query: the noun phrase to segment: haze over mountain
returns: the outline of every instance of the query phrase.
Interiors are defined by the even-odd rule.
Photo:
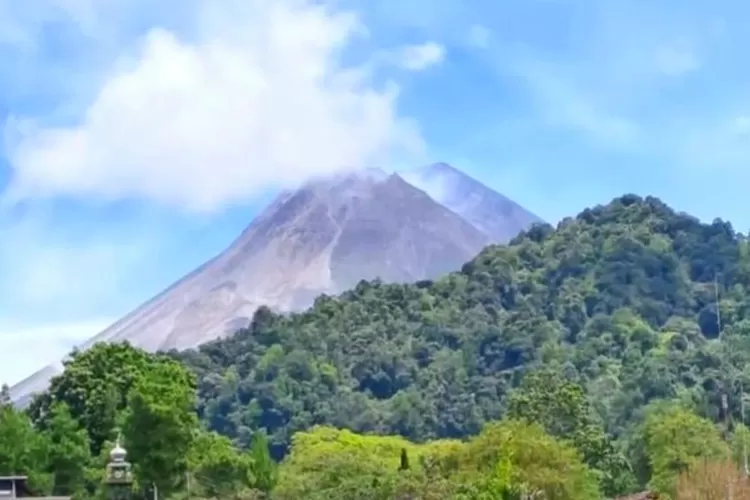
[[[434,199],[461,216],[489,236],[493,242],[506,242],[534,223],[543,223],[542,219],[517,203],[457,169],[445,163],[436,163],[403,174],[406,180],[426,192]]]
[[[352,287],[361,280],[379,278],[389,282],[408,282],[437,277],[461,266],[488,244],[505,242],[540,219],[504,196],[448,165],[437,164],[402,175],[388,174],[378,169],[370,169],[308,181],[297,190],[282,192],[243,232],[227,249],[81,346],[83,350],[98,342],[126,341],[150,351],[190,348],[231,333],[246,325],[258,307],[264,304],[280,312],[300,310],[311,305],[315,297],[323,293],[334,294]],[[12,399],[22,405],[33,393],[44,389],[60,366],[47,366],[11,389]]]

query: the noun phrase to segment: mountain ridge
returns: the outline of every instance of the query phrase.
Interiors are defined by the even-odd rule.
[[[362,279],[380,278],[388,282],[407,282],[436,277],[464,264],[489,243],[502,243],[409,181],[408,176],[372,168],[306,181],[295,191],[283,191],[249,224],[227,248],[80,346],[83,350],[98,342],[126,341],[149,351],[191,348],[213,339],[228,335],[248,324],[257,308],[264,305],[279,313],[305,309],[321,294],[336,294],[352,287]],[[30,393],[41,390],[59,366],[50,365],[11,388],[13,401],[27,399]],[[479,186],[485,198],[491,190],[472,178],[473,187]],[[455,169],[450,175],[466,175]]]
[[[328,426],[368,435],[399,435],[415,443],[436,440],[467,440],[499,419],[528,419],[571,441],[598,476],[604,498],[616,498],[669,476],[651,475],[653,451],[644,423],[663,421],[652,412],[670,407],[705,417],[704,428],[716,437],[726,421],[743,422],[741,403],[750,365],[750,240],[719,219],[709,224],[674,210],[656,198],[624,195],[605,205],[593,206],[555,225],[537,225],[505,245],[489,245],[469,262],[437,280],[407,284],[364,282],[336,297],[321,297],[314,306],[298,314],[278,315],[260,310],[249,326],[233,336],[173,356],[195,372],[200,385],[198,411],[204,424],[244,445],[251,429],[263,428],[279,459],[286,454],[298,433],[314,426]],[[682,415],[661,429],[666,437],[681,428],[693,436],[697,427]],[[685,454],[684,441],[661,441]],[[573,425],[574,407],[580,408],[580,426]],[[661,460],[663,471],[673,471],[667,460]],[[716,454],[723,460],[729,449]]]
[[[506,242],[534,224],[546,222],[535,214],[504,195],[490,188],[478,180],[446,163],[439,162],[406,172],[405,177],[407,181],[426,192],[434,199],[456,213],[487,234],[493,241]]]

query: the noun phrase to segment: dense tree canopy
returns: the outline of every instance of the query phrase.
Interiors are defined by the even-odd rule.
[[[305,313],[282,316],[262,307],[249,326],[232,337],[177,355],[199,375],[200,417],[213,429],[244,445],[255,428],[267,429],[275,456],[283,457],[294,433],[320,423],[357,431],[399,434],[414,441],[471,436],[508,412],[509,396],[527,372],[543,365],[583,389],[575,398],[586,399],[586,414],[578,424],[587,430],[591,447],[608,448],[607,457],[593,458],[594,448],[584,451],[588,461],[619,460],[614,445],[630,434],[649,401],[680,399],[711,420],[718,419],[721,394],[727,392],[733,417],[739,418],[738,381],[745,380],[749,355],[750,255],[746,238],[718,219],[709,225],[674,211],[657,199],[627,195],[563,221],[555,228],[538,225],[505,246],[491,246],[457,272],[437,280],[404,285],[364,282],[339,297],[322,297]],[[614,483],[607,490],[623,488],[629,480],[621,475],[607,479]],[[555,436],[567,424],[540,422]]]
[[[338,297],[321,296],[306,312],[281,316],[261,307],[246,330],[188,352],[151,355],[125,345],[98,345],[74,356],[49,390],[34,401],[26,415],[0,403],[0,473],[27,469],[40,489],[100,495],[102,457],[119,426],[129,443],[142,494],[156,483],[164,494],[227,498],[518,499],[534,496],[551,500],[609,498],[646,487],[680,499],[691,488],[711,489],[709,478],[724,477],[740,490],[743,486],[736,465],[750,441],[740,416],[741,386],[750,387],[750,247],[746,238],[720,219],[708,225],[672,210],[657,199],[627,195],[563,221],[556,227],[536,226],[504,246],[490,246],[459,270],[437,280],[406,284],[362,283]],[[147,439],[138,429],[153,429]]]
[[[155,490],[164,498],[178,497],[190,489],[195,498],[205,497],[227,498],[240,491],[247,498],[272,488],[277,466],[269,462],[268,451],[262,438],[251,453],[239,449],[227,438],[202,428],[196,414],[197,396],[194,375],[181,364],[161,354],[150,354],[125,344],[97,344],[85,352],[73,354],[61,375],[53,379],[50,389],[37,397],[25,413],[15,409],[9,404],[0,404],[0,475],[28,475],[33,488],[40,492],[74,496],[81,499],[105,497],[104,479],[106,467],[115,437],[121,436],[135,473],[135,494],[150,498]]]
[[[117,418],[127,406],[127,400],[130,390],[139,378],[157,363],[174,363],[165,357],[150,355],[143,351],[131,348],[128,344],[98,344],[93,348],[83,352],[74,352],[69,360],[65,362],[65,369],[62,375],[54,378],[48,391],[33,400],[28,411],[35,423],[44,429],[51,414],[51,408],[57,403],[61,402],[67,405],[72,416],[86,428],[89,434],[92,454],[98,455],[104,442],[115,438],[112,433],[117,426]]]

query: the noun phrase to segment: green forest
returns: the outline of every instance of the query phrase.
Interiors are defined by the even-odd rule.
[[[677,500],[750,497],[750,486],[741,471],[750,440],[743,417],[744,388],[750,388],[750,240],[721,219],[708,224],[673,210],[657,198],[626,195],[551,226],[536,225],[506,245],[490,246],[456,272],[435,280],[403,285],[364,281],[338,297],[322,296],[305,312],[283,316],[261,307],[245,330],[192,351],[149,354],[125,344],[101,344],[71,357],[62,374],[24,410],[13,409],[6,395],[0,402],[0,474],[26,474],[36,491],[83,499],[107,497],[103,481],[109,451],[119,432],[134,468],[134,498],[150,498],[155,487],[161,498],[386,500],[501,499],[589,500],[617,498],[644,491]]]

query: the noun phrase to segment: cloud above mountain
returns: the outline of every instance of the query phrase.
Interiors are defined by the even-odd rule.
[[[100,85],[73,123],[49,123],[39,117],[14,115],[6,127],[7,149],[13,175],[7,196],[14,200],[59,195],[104,199],[145,198],[195,211],[212,211],[249,198],[265,189],[296,183],[302,178],[338,169],[388,163],[399,157],[418,157],[424,146],[415,123],[399,114],[396,104],[400,87],[390,78],[376,82],[367,55],[360,57],[348,49],[355,43],[368,43],[366,31],[354,12],[335,10],[321,3],[297,0],[181,3],[178,8],[192,10],[191,29],[179,33],[161,26],[154,26],[122,48],[119,56],[99,75]],[[443,58],[442,46],[427,42],[394,49],[402,66],[419,71]],[[118,8],[91,14],[101,24],[113,21],[106,16],[122,13]]]
[[[156,3],[143,0],[40,0],[32,4],[0,0],[0,73],[10,77],[0,79],[0,235],[0,350],[18,352],[18,367],[35,360],[39,339],[90,336],[102,317],[118,316],[228,243],[275,188],[293,185],[313,175],[376,164],[419,162],[426,148],[417,123],[398,108],[403,78],[440,63],[445,54],[441,45],[428,39],[379,40],[354,8],[309,0],[223,0],[215,2],[166,0]],[[68,341],[44,343],[50,356],[60,357],[70,346]],[[156,263],[155,256],[169,254],[169,262]],[[233,205],[241,205],[240,211],[223,218]]]

